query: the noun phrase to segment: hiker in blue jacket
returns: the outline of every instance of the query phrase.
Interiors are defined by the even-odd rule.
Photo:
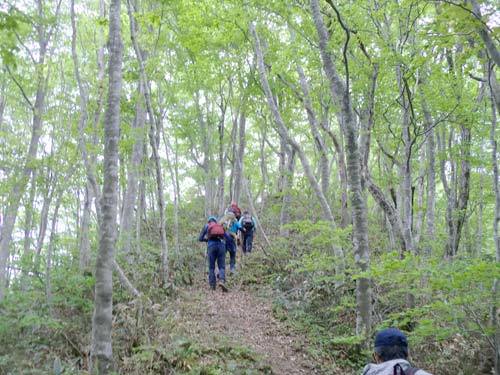
[[[238,231],[242,230],[241,226],[237,220],[231,220],[228,224],[228,230],[225,235],[226,250],[230,255],[230,272],[235,274],[236,270],[236,256],[237,242]]]
[[[225,232],[223,227],[214,216],[210,216],[203,228],[198,239],[201,242],[207,242],[208,269],[209,273],[209,284],[211,289],[215,291],[216,287],[215,265],[216,261],[219,271],[219,286],[223,292],[227,292],[227,288],[225,285],[225,255],[226,251],[225,244]]]
[[[244,254],[252,252],[253,238],[254,232],[256,227],[256,223],[254,218],[248,211],[244,211],[242,216],[239,221],[240,226],[243,234],[243,242],[242,249]]]

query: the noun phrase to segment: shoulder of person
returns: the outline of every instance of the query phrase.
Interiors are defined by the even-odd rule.
[[[371,364],[366,364],[368,365],[365,365],[361,373],[361,375],[366,375],[369,371],[371,368]]]

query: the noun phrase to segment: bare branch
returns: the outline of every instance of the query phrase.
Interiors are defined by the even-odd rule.
[[[35,110],[34,106],[31,101],[30,101],[23,88],[12,73],[8,65],[6,63],[5,65],[6,69],[9,75],[18,88],[20,89],[21,93],[31,109],[33,111]]]

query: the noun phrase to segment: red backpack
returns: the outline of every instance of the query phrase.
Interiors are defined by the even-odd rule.
[[[211,221],[208,225],[207,235],[208,239],[219,239],[224,237],[224,233],[225,233],[224,229],[222,225],[216,222]]]
[[[239,220],[241,217],[241,210],[235,203],[228,208],[228,212],[233,212],[237,220]]]

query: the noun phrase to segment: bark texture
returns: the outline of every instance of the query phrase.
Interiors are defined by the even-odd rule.
[[[100,234],[99,249],[96,262],[95,307],[92,322],[91,372],[102,374],[112,373],[114,367],[112,345],[112,295],[113,291],[112,274],[117,233],[117,226],[116,222],[118,202],[118,148],[120,121],[120,100],[122,81],[122,54],[123,48],[120,25],[120,16],[121,0],[112,0],[110,5],[109,26],[109,91],[104,126],[104,169],[103,194],[101,199],[102,215],[102,222],[100,228]]]
[[[318,0],[311,0],[311,10],[319,41],[319,47],[324,70],[329,82],[331,94],[333,99],[340,102],[340,108],[343,122],[341,124],[345,135],[347,163],[347,175],[350,201],[353,214],[353,224],[355,256],[355,263],[360,272],[366,272],[369,268],[369,257],[368,234],[366,203],[362,190],[361,171],[361,157],[358,144],[358,134],[350,98],[349,87],[345,85],[335,68],[332,56],[328,50],[328,33],[323,21]],[[357,281],[356,291],[357,307],[357,318],[356,331],[365,337],[369,337],[371,330],[371,316],[372,312],[370,280],[361,276]],[[347,60],[343,62],[347,65]]]

